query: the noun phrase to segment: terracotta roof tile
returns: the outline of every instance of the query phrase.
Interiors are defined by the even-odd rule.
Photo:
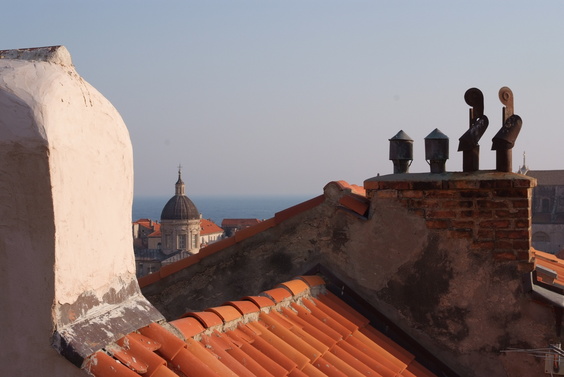
[[[254,375],[246,366],[242,364],[230,354],[227,351],[227,349],[232,347],[225,341],[222,342],[219,337],[203,335],[202,338],[201,343],[205,346],[206,350],[214,356],[223,364],[238,376],[243,377],[254,377]]]
[[[309,289],[309,285],[305,282],[302,280],[295,279],[290,281],[282,283],[279,285],[284,287],[291,292],[292,295],[297,295]]]
[[[212,312],[216,314],[225,322],[227,322],[235,320],[241,317],[242,317],[242,315],[237,309],[232,306],[228,305],[217,307],[207,309],[204,311]]]
[[[138,283],[140,287],[141,288],[145,287],[158,281],[162,278],[161,277],[158,271],[157,272],[146,275],[138,279]]]
[[[243,299],[248,300],[252,302],[260,308],[262,309],[268,307],[274,306],[275,302],[271,299],[269,297],[261,296],[248,296]]]
[[[207,235],[217,233],[223,233],[223,229],[216,224],[210,220],[201,218],[200,223],[201,230],[200,231],[200,235]]]
[[[97,352],[90,357],[85,366],[96,377],[124,376],[169,377],[179,375],[204,377],[232,376],[293,377],[314,376],[375,376],[392,377],[403,376],[434,377],[432,373],[415,361],[414,356],[369,325],[367,319],[333,294],[317,289],[318,298],[313,297],[306,282],[316,287],[324,283],[320,277],[303,277],[281,284],[282,287],[263,292],[275,298],[276,302],[265,296],[250,296],[239,301],[230,301],[221,306],[210,308],[200,312],[189,312],[182,318],[163,325],[155,323],[131,333],[105,348],[107,352]],[[220,326],[227,322],[234,326]]]
[[[141,342],[130,336],[125,336],[116,342],[121,348],[121,352],[114,356],[126,365],[142,374],[152,375],[160,366],[166,366],[166,360],[159,356],[151,350],[146,348]],[[142,370],[138,370],[137,367],[133,367],[124,362],[120,357],[126,356],[131,357],[131,362],[135,363],[136,366],[142,364]]]
[[[193,317],[199,320],[203,325],[203,326],[207,328],[217,326],[223,324],[223,321],[219,315],[213,312],[207,311],[203,311],[201,312],[190,312],[183,315],[183,317]]]
[[[316,275],[311,275],[307,276],[301,276],[298,278],[304,281],[311,287],[313,287],[326,284],[325,283],[325,281],[320,276]]]
[[[213,254],[218,251],[233,245],[235,245],[236,242],[234,237],[230,237],[223,239],[213,243],[201,249],[197,255],[201,258],[203,258],[212,254]]]
[[[289,208],[282,211],[276,213],[274,218],[277,224],[278,224],[303,212],[307,210],[315,207],[319,205],[325,201],[325,195],[321,195],[301,203]]]
[[[239,242],[261,232],[270,228],[274,227],[276,224],[274,218],[271,218],[258,223],[239,230],[235,233],[233,237],[235,238],[236,242]]]
[[[171,362],[183,373],[189,376],[214,377],[220,377],[220,374],[216,373],[206,362],[205,358],[200,358],[197,353],[191,352],[187,349],[182,349],[178,354]],[[186,341],[190,343],[194,340],[190,338]]]
[[[144,346],[147,350],[153,351],[157,350],[161,348],[161,344],[155,340],[147,337],[135,332],[128,334],[129,337],[134,339]]]
[[[252,343],[249,343],[254,347],[270,358],[283,368],[286,372],[286,373],[297,367],[297,363],[292,360],[292,352],[286,353],[286,348],[290,347],[286,344],[286,347],[278,348],[258,335],[263,333],[261,332],[258,333],[249,326],[242,326],[241,329],[246,334],[252,338]]]
[[[218,362],[218,357],[208,350],[202,343],[191,338],[186,339],[187,349],[190,353],[210,367],[210,369],[219,376],[237,377],[237,374],[234,372],[227,366],[221,362]],[[192,375],[188,365],[188,368],[184,370],[180,370],[185,374]]]
[[[350,195],[345,195],[339,199],[339,203],[345,207],[353,211],[362,216],[366,215],[367,212],[370,206],[370,202],[365,198],[357,195],[352,194]]]
[[[202,324],[197,318],[193,317],[187,317],[181,318],[170,322],[170,324],[179,330],[184,336],[186,338],[192,337],[204,331],[205,329]]]
[[[338,180],[340,181],[333,181],[328,184],[335,184],[342,190],[349,190],[353,193],[362,196],[366,196],[366,191],[364,187],[354,184],[350,184],[347,182],[343,180]]]
[[[185,268],[199,262],[201,257],[199,253],[194,255],[181,259],[173,263],[167,264],[161,267],[156,273],[162,278],[168,276]]]
[[[327,305],[331,306],[332,309],[349,320],[353,322],[356,326],[361,327],[368,325],[370,321],[345,303],[332,293],[331,292],[327,292],[318,296],[318,300]]]
[[[261,295],[263,295],[271,299],[276,303],[278,303],[284,301],[284,300],[292,297],[292,293],[287,289],[283,288],[273,288],[275,289],[268,290],[261,293]]]
[[[166,329],[162,325],[155,323],[149,325],[138,330],[143,335],[156,341],[161,344],[161,347],[158,349],[160,354],[161,354],[168,359],[172,359],[181,349],[185,347],[184,342]]]
[[[534,256],[534,265],[537,272],[537,280],[541,281],[548,284],[560,286],[564,286],[564,260],[563,260],[552,254],[533,249],[531,250]]]
[[[241,314],[246,315],[244,314],[256,313],[260,311],[260,308],[256,305],[250,301],[244,300],[240,300],[242,301],[230,301],[226,303],[226,305],[230,305],[237,309]]]
[[[139,375],[115,359],[103,352],[98,351],[88,360],[85,369],[89,371],[93,375],[97,377],[138,377]]]

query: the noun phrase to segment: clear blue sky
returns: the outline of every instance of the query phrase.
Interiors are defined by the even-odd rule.
[[[521,164],[523,151],[527,151],[527,163],[531,169],[564,169],[564,118],[561,113],[564,106],[564,2],[560,1],[317,1],[132,1],[23,1],[4,3],[0,25],[1,49],[61,45],[68,47],[78,72],[112,102],[126,121],[133,143],[135,163],[135,195],[173,195],[178,163],[182,164],[188,195],[221,195],[320,194],[326,182],[342,179],[361,185],[365,178],[393,172],[388,156],[388,139],[402,129],[415,140],[412,172],[429,171],[424,159],[424,137],[437,127],[450,137],[449,172],[462,170],[461,153],[457,151],[458,139],[468,127],[468,108],[462,96],[469,87],[479,87],[485,94],[485,112],[491,123],[481,141],[481,169],[495,169],[495,154],[491,150],[491,139],[501,127],[501,104],[496,96],[500,87],[509,86],[515,95],[515,111],[525,122],[513,152],[515,170]]]

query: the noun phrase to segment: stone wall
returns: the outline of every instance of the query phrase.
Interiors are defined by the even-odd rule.
[[[200,310],[267,289],[280,282],[304,273],[320,264],[436,356],[463,376],[522,376],[539,375],[545,368],[535,357],[501,353],[504,349],[545,347],[558,340],[552,309],[531,300],[522,283],[522,277],[532,269],[529,253],[531,225],[530,199],[535,180],[520,175],[494,172],[478,172],[471,174],[465,173],[388,175],[367,180],[365,186],[370,201],[370,210],[366,217],[341,205],[345,192],[327,186],[323,202],[239,242],[224,240],[223,247],[184,268],[146,286],[142,291],[170,320],[186,311]]]

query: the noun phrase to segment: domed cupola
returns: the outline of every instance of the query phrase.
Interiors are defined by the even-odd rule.
[[[178,180],[175,185],[175,195],[167,202],[162,211],[161,216],[161,220],[195,220],[200,218],[198,210],[194,204],[185,194],[185,185],[181,178],[181,172],[179,168],[178,175]]]

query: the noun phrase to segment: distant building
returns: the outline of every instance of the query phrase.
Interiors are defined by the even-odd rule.
[[[165,205],[161,213],[160,223],[147,219],[141,219],[134,222],[133,227],[134,245],[137,275],[139,277],[155,272],[162,266],[198,253],[200,248],[223,238],[224,234],[223,230],[210,220],[202,219],[194,203],[185,194],[185,185],[181,177],[181,172],[179,168],[178,179],[175,185],[175,194]]]
[[[528,170],[527,175],[537,179],[537,187],[533,188],[532,209],[532,243],[533,247],[539,250],[554,254],[564,249],[564,170]]]
[[[178,175],[178,179],[175,185],[175,194],[165,205],[161,213],[161,250],[168,255],[178,251],[195,254],[199,251],[200,245],[200,215],[195,205],[185,194],[185,185],[181,178],[181,172],[179,168]]]
[[[232,219],[224,219],[221,224],[221,228],[225,231],[226,236],[229,237],[233,236],[237,231],[244,229],[257,224],[262,221],[258,219],[247,218],[239,219],[234,218]]]
[[[222,228],[210,220],[201,218],[201,229],[200,234],[201,246],[202,248],[209,244],[217,241],[224,238],[225,234]]]

